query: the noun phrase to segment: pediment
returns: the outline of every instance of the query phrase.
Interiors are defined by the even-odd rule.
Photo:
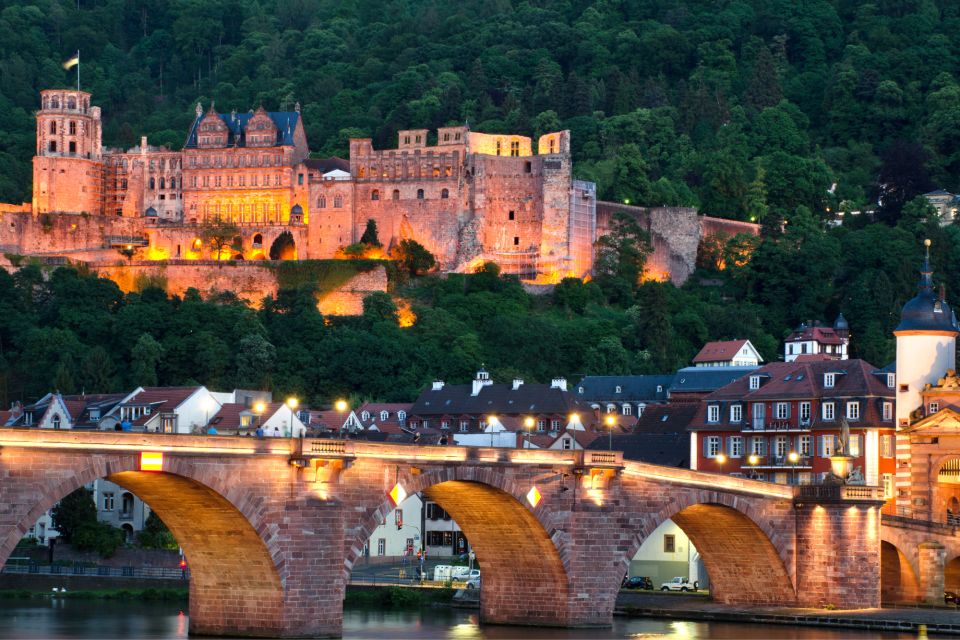
[[[960,435],[960,413],[950,408],[945,408],[937,412],[920,420],[902,431],[905,433],[923,435]]]

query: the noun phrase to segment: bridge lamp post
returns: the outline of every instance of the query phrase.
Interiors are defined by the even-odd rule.
[[[612,414],[608,414],[605,418],[605,423],[607,427],[608,433],[608,450],[612,451],[612,433],[616,424],[616,418]]]
[[[487,419],[487,424],[490,431],[491,441],[491,447],[495,447],[494,440],[494,435],[493,424],[497,419],[497,415],[490,415]]]
[[[256,427],[259,428],[262,426],[262,418],[264,411],[265,413],[266,405],[263,401],[258,401],[253,405],[254,412],[257,418],[257,423]]]
[[[796,485],[796,467],[799,460],[799,454],[795,451],[791,451],[788,455],[788,459],[793,467],[792,472],[792,476],[793,484]]]
[[[343,399],[340,399],[336,401],[334,406],[340,417],[340,424],[339,431],[342,436],[344,428],[344,420],[343,416],[346,411],[349,407],[347,401]]]
[[[757,464],[759,464],[759,456],[755,454],[751,454],[748,458],[748,462],[751,467],[751,478],[754,479],[756,478],[756,473],[755,469]]]
[[[718,473],[723,474],[723,465],[727,462],[727,457],[724,453],[720,453],[715,457],[718,467]]]
[[[290,435],[293,436],[294,426],[294,412],[299,405],[299,402],[297,398],[293,396],[287,398],[285,405],[286,404],[290,412]]]
[[[529,416],[525,418],[524,422],[526,439],[527,439],[527,449],[531,448],[530,444],[530,440],[535,423],[535,419]]]

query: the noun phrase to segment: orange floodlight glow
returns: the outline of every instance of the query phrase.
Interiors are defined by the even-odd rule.
[[[399,506],[403,502],[407,496],[407,494],[403,487],[398,483],[390,490],[388,495],[395,506]]]
[[[542,499],[542,495],[535,486],[527,493],[526,498],[528,502],[532,507],[536,508],[539,503]]]
[[[163,471],[163,452],[141,452],[140,469],[142,471]]]

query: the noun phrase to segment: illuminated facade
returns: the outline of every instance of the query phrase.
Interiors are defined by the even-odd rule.
[[[81,214],[104,217],[101,237],[46,237],[47,252],[84,252],[84,259],[115,259],[118,248],[135,253],[136,260],[209,259],[226,255],[201,240],[203,224],[227,222],[240,228],[225,254],[232,259],[331,258],[360,238],[369,219],[376,220],[385,252],[404,239],[416,240],[434,254],[441,270],[470,270],[487,260],[497,262],[504,272],[553,281],[590,272],[596,229],[595,185],[572,179],[569,131],[549,133],[535,141],[525,136],[475,133],[464,126],[439,128],[435,135],[424,129],[400,131],[397,149],[374,150],[370,139],[350,139],[350,160],[311,158],[298,103],[292,111],[217,112],[213,104],[205,111],[200,104],[181,151],[148,145],[146,138],[129,150],[102,148],[101,110],[90,106],[91,94],[73,90],[43,90],[38,116],[32,213],[51,227],[50,214]],[[24,253],[39,252],[24,239]]]

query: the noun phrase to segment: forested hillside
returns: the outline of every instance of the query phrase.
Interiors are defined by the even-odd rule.
[[[37,0],[5,2],[0,21],[0,200],[21,200],[29,194],[29,161],[33,148],[32,112],[40,89],[70,84],[74,77],[59,64],[80,48],[82,85],[104,109],[106,143],[131,146],[145,133],[155,142],[181,146],[197,100],[225,111],[255,107],[288,108],[300,101],[313,150],[344,155],[349,135],[369,135],[381,146],[394,144],[397,128],[438,126],[466,121],[477,131],[535,133],[560,127],[572,129],[577,174],[598,181],[602,197],[642,204],[690,204],[711,215],[760,220],[770,209],[785,217],[801,203],[820,216],[841,206],[860,209],[881,196],[894,219],[905,199],[932,185],[957,189],[960,164],[960,90],[957,79],[960,4],[946,0],[883,0],[867,4],[851,0],[613,0],[605,1],[271,0]]]
[[[475,131],[536,133],[561,127],[572,129],[576,174],[597,181],[602,197],[637,204],[687,204],[713,215],[763,222],[763,238],[720,239],[702,248],[697,271],[684,287],[640,281],[645,249],[637,229],[624,228],[600,243],[596,277],[592,282],[564,281],[550,297],[530,296],[514,280],[487,273],[395,283],[394,295],[407,298],[418,318],[414,327],[400,329],[387,296],[372,297],[364,318],[331,321],[319,316],[308,289],[284,291],[256,311],[225,295],[215,300],[170,299],[157,289],[124,296],[112,283],[64,269],[45,282],[36,266],[0,278],[0,401],[34,398],[50,389],[93,392],[151,383],[262,386],[320,401],[345,393],[386,400],[409,399],[434,377],[463,382],[483,362],[498,379],[669,371],[686,364],[707,339],[750,338],[768,360],[777,358],[784,334],[805,319],[832,321],[841,310],[851,323],[853,355],[883,366],[893,357],[892,336],[901,305],[914,294],[922,238],[933,238],[933,264],[951,302],[960,299],[960,226],[941,227],[920,194],[934,187],[960,189],[959,4],[942,0],[833,0],[472,1],[396,0],[45,0],[7,3],[0,13],[0,201],[28,199],[38,90],[74,82],[60,63],[80,48],[82,85],[104,109],[106,144],[128,146],[147,134],[153,142],[181,146],[198,100],[223,111],[301,106],[313,151],[344,155],[349,136],[372,136],[379,147],[392,146],[396,129],[468,122]],[[840,210],[874,210],[877,222],[849,214],[838,228],[825,225]]]

